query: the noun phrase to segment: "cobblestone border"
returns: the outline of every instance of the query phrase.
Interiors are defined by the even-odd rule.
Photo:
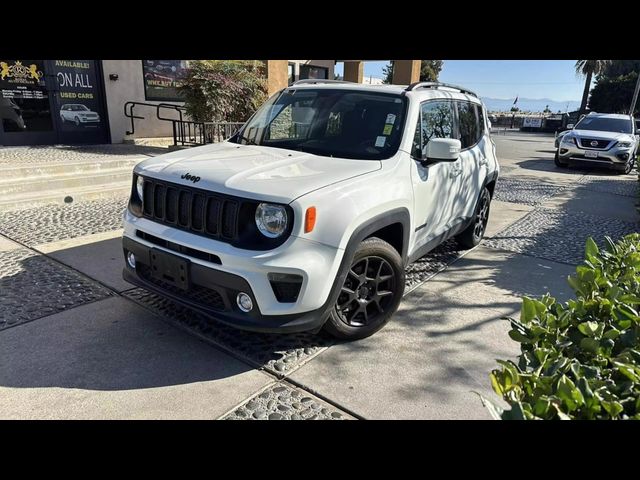
[[[233,411],[223,416],[223,420],[354,420],[354,418],[346,413],[341,411],[307,392],[293,387],[287,384],[280,382],[251,397]]]
[[[547,199],[572,186],[575,184],[559,185],[514,178],[515,177],[499,177],[494,194],[493,200],[537,206]]]
[[[636,198],[640,195],[640,183],[636,180],[638,176],[634,176],[634,180],[628,180],[621,178],[617,179],[591,175],[585,175],[579,180],[580,187],[589,190],[623,196],[630,196]]]
[[[553,261],[577,265],[583,263],[586,238],[590,236],[601,245],[606,235],[614,239],[640,230],[640,223],[627,222],[617,219],[593,215],[582,212],[569,212],[552,208],[537,208],[509,226],[501,232],[483,242],[486,246],[528,255]]]
[[[111,291],[81,274],[29,249],[19,248],[0,252],[0,330],[19,324],[45,317],[87,303],[106,298],[114,294]]]
[[[128,200],[128,195],[119,195],[107,198],[61,205],[55,204],[39,207],[26,209],[0,212],[0,231],[15,240],[27,245],[32,246],[93,234],[106,232],[122,228],[123,216]]]
[[[150,157],[169,152],[167,148],[139,145],[117,144],[105,144],[101,145],[45,145],[24,146],[16,147],[12,146],[0,147],[0,166],[22,166],[36,164],[45,164],[84,161],[89,161],[97,159],[115,159],[119,157]]]

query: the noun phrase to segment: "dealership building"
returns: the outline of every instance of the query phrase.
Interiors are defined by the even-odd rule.
[[[172,123],[157,119],[155,105],[162,104],[182,106],[177,89],[181,78],[190,63],[186,60],[48,60],[0,59],[0,145],[89,144],[120,143],[138,138],[172,137]],[[344,61],[344,80],[363,82],[363,60],[266,60],[266,66],[269,95],[300,79],[333,79],[335,63]],[[407,84],[418,79],[420,60],[395,60],[393,83]],[[125,115],[126,102],[136,102],[134,115],[139,118],[132,130],[132,120]],[[178,111],[166,109],[168,118],[177,118]]]

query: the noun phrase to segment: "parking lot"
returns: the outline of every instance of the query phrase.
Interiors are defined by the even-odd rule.
[[[458,251],[451,240],[407,268],[407,290],[400,310],[383,330],[366,340],[340,344],[321,334],[272,335],[243,332],[216,323],[122,280],[121,217],[127,198],[119,193],[94,200],[0,211],[0,418],[57,419],[82,418],[301,419],[490,419],[475,392],[494,398],[488,376],[497,359],[516,357],[520,347],[507,336],[509,326],[504,316],[518,315],[521,295],[535,296],[550,292],[562,301],[572,297],[566,278],[582,260],[585,240],[590,235],[599,243],[607,235],[615,238],[639,230],[637,174],[619,175],[603,170],[575,168],[560,170],[553,163],[553,135],[508,132],[495,135],[501,171],[492,205],[487,234],[481,246],[467,252]],[[61,152],[40,148],[37,157],[29,147],[0,149],[0,172],[22,162],[43,162]],[[140,160],[159,152],[147,150],[140,153]],[[127,154],[134,158],[138,153],[131,147]]]

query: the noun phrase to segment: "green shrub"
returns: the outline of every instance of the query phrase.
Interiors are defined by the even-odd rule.
[[[218,121],[245,122],[267,98],[267,81],[263,63],[256,61],[218,60],[198,60],[190,62],[189,68],[179,90],[181,96],[185,102],[185,106],[190,117],[197,121]]]
[[[640,302],[640,234],[634,233],[615,243],[606,237],[606,248],[600,250],[591,238],[587,239],[585,261],[568,280],[577,298],[561,304],[547,294],[540,299],[523,298],[520,320],[509,319],[511,324],[510,337],[521,344],[521,354],[516,362],[498,360],[502,368],[493,370],[490,375],[493,390],[511,406],[509,410],[503,410],[483,399],[484,403],[496,418],[509,419],[640,419],[640,317],[638,313]]]

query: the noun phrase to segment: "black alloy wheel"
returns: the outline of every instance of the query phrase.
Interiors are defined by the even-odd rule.
[[[350,326],[360,327],[376,322],[377,317],[387,312],[393,299],[393,295],[396,288],[394,271],[389,262],[377,255],[360,259],[352,265],[347,275],[336,304],[336,308],[341,320]]]
[[[361,242],[352,256],[347,272],[341,273],[339,291],[334,293],[337,299],[329,311],[323,328],[334,337],[344,340],[355,340],[365,338],[383,328],[397,310],[402,299],[405,285],[405,272],[403,259],[400,254],[392,245],[377,237],[370,237]]]
[[[459,234],[455,238],[459,246],[465,249],[469,249],[473,248],[479,244],[483,238],[487,226],[490,210],[491,194],[485,186],[480,193],[478,198],[474,215],[470,221],[469,225]]]
[[[477,210],[475,219],[474,224],[473,234],[478,243],[482,240],[488,221],[490,205],[490,193],[485,189],[482,193],[478,210]]]

